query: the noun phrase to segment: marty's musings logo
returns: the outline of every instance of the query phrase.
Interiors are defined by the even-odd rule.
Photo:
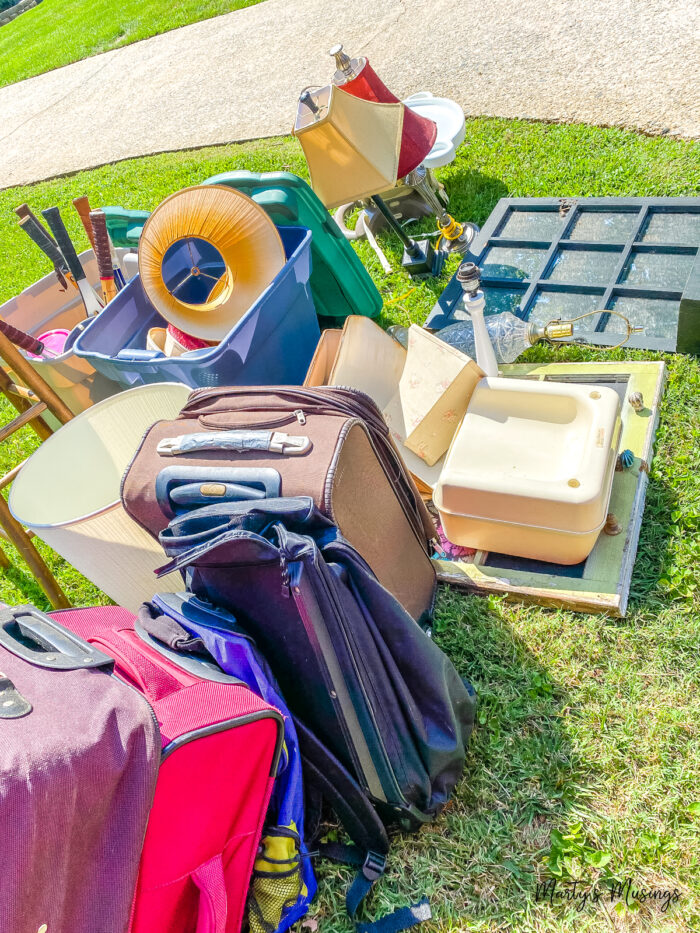
[[[585,884],[579,881],[562,881],[552,879],[536,885],[535,902],[549,901],[552,906],[574,905],[580,912],[589,904],[598,905],[604,899],[609,904],[624,903],[626,907],[631,908],[636,904],[650,906],[657,905],[662,913],[666,913],[671,903],[676,903],[681,899],[678,888],[670,889],[637,887],[632,881]]]

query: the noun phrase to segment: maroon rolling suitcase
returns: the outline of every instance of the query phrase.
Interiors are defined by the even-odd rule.
[[[129,929],[130,933],[240,933],[248,889],[284,738],[284,720],[279,711],[255,694],[248,686],[197,655],[182,655],[149,638],[129,611],[115,607],[57,611],[53,617],[114,660],[115,676],[133,685],[148,702],[159,725],[162,751],[154,797],[145,835]],[[89,933],[112,933],[112,927],[93,927]],[[75,933],[71,928],[49,929],[50,933]]]
[[[0,609],[0,814],[5,838],[0,851],[0,933],[180,933],[240,933],[249,883],[284,738],[282,715],[243,684],[206,661],[178,654],[138,633],[134,615],[114,606],[60,611],[47,616],[30,606]]]
[[[160,735],[150,707],[142,695],[113,673],[113,659],[56,624],[52,619],[30,606],[0,610],[0,822],[3,838],[0,848],[0,930],[4,933],[123,933],[127,928],[143,840],[159,767]]]

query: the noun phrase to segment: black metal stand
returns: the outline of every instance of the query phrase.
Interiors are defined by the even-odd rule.
[[[412,277],[417,277],[429,275],[438,275],[444,263],[445,257],[440,251],[436,252],[428,239],[417,241],[408,236],[397,220],[384,200],[378,195],[372,195],[372,200],[391,228],[404,245],[404,252],[402,260],[402,265]]]

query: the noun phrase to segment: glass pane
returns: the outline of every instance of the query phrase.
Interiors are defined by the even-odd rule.
[[[545,249],[512,247],[492,247],[488,251],[484,260],[481,264],[482,273],[486,276],[515,280],[520,280],[535,276],[541,267],[546,253]]]
[[[678,324],[679,304],[678,300],[635,298],[621,296],[612,300],[611,308],[623,315],[635,326],[640,326],[644,327],[643,335],[657,337],[669,337],[675,340]],[[610,315],[608,322],[604,329],[606,333],[626,333],[626,324],[615,315]]]
[[[508,311],[515,313],[521,299],[524,294],[523,290],[514,290],[503,288],[495,288],[486,286],[483,289],[485,300],[485,315]]]
[[[700,214],[695,213],[652,212],[646,224],[642,237],[643,242],[658,242],[697,246],[700,242]]]
[[[521,210],[513,210],[508,214],[505,224],[499,231],[499,236],[521,239],[540,240],[551,240],[559,231],[565,220],[559,213],[557,208],[545,211]]]
[[[636,285],[682,291],[684,288],[696,256],[683,254],[657,253],[633,252],[623,273],[621,282],[632,287]]]
[[[623,244],[628,240],[639,219],[639,212],[617,212],[585,210],[579,213],[569,237],[573,240],[587,240],[596,242],[615,242]]]
[[[616,267],[620,259],[620,253],[616,251],[590,250],[560,250],[549,273],[548,278],[553,281],[599,285],[606,285],[612,278]]]
[[[602,308],[602,296],[577,293],[561,292],[538,291],[534,301],[531,306],[527,319],[532,322],[543,325],[552,320],[560,318],[565,320],[574,318],[586,313]],[[574,336],[594,329],[597,318],[593,315],[576,323]]]

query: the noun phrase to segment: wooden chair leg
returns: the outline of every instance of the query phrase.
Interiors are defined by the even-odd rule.
[[[0,333],[0,355],[12,372],[42,401],[46,404],[50,412],[63,424],[74,418],[73,413],[56,393],[23,356],[4,334]]]
[[[13,384],[5,369],[0,366],[0,390],[20,415],[32,406],[32,401],[18,396],[10,390]],[[29,422],[34,431],[41,440],[46,440],[53,432],[51,428],[41,416],[33,419]]]
[[[4,497],[0,493],[0,523],[6,532],[9,539],[20,553],[28,565],[34,576],[39,583],[54,609],[72,608],[70,603],[24,529],[11,514],[9,507]]]
[[[10,567],[11,563],[4,551],[0,547],[0,568],[4,568],[6,569]]]

